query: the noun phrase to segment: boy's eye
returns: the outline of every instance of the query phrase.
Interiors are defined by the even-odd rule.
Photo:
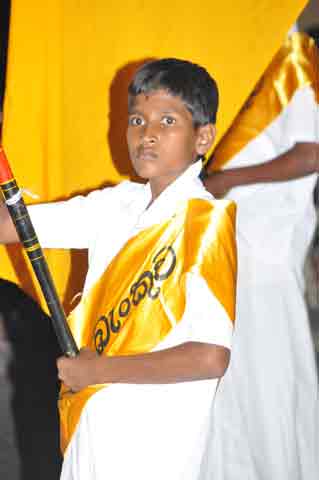
[[[129,125],[134,126],[139,126],[143,124],[143,119],[141,117],[137,116],[132,116],[130,117],[129,118],[129,122],[128,120]]]
[[[162,118],[161,123],[165,125],[172,125],[176,123],[176,119],[174,117],[170,116],[166,116]]]

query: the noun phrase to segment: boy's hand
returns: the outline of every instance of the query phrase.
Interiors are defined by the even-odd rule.
[[[76,392],[90,385],[97,383],[96,379],[97,377],[97,367],[99,358],[97,354],[88,348],[83,348],[75,358],[60,357],[57,361],[58,375],[59,379],[63,381],[67,387],[69,387],[72,391]]]
[[[15,243],[19,242],[19,238],[16,230],[5,203],[0,192],[0,244],[6,244]]]

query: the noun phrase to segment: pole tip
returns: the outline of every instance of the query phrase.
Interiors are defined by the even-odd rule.
[[[6,183],[7,182],[13,179],[13,175],[8,161],[6,155],[2,146],[0,144],[0,184]]]

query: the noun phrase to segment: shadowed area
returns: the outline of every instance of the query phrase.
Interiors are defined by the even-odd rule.
[[[10,351],[9,361],[6,367],[8,380],[11,392],[10,403],[13,421],[16,447],[20,458],[21,473],[20,480],[58,480],[61,466],[61,457],[59,447],[59,428],[57,404],[59,386],[57,378],[56,359],[61,353],[49,318],[40,308],[38,304],[13,283],[0,279],[0,311],[2,322],[2,344],[6,344]]]

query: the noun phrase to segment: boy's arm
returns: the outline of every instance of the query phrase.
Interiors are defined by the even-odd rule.
[[[319,171],[319,143],[311,142],[306,142],[302,143],[298,143],[288,151],[269,161],[261,164],[224,170],[209,174],[204,180],[205,187],[215,196],[219,197],[223,196],[227,191],[236,186],[267,182],[286,181],[302,177]]]
[[[0,244],[7,244],[20,242],[14,225],[10,216],[7,208],[5,204],[0,200]]]
[[[28,211],[34,228],[39,238],[41,244],[43,248],[88,248],[88,237],[92,231],[92,226],[96,220],[94,216],[95,209],[90,204],[89,200],[90,195],[74,197],[66,201],[44,202],[34,205],[27,205]],[[5,203],[0,198],[0,244],[5,244],[16,243],[20,241],[13,222]],[[92,223],[88,224],[92,218]]]
[[[135,355],[105,357],[107,356],[98,356],[95,352],[84,348],[76,358],[60,357],[57,362],[59,377],[73,391],[77,391],[91,384],[112,383],[157,384],[164,384],[223,377],[229,363],[230,351],[222,346],[197,342],[188,342],[174,347],[159,351]]]

